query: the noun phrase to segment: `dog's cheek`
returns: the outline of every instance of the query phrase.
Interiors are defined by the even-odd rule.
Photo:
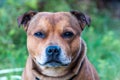
[[[70,48],[71,52],[72,58],[73,60],[77,55],[80,49],[80,40],[79,36],[77,37],[72,41],[70,45],[71,49]]]
[[[27,38],[27,48],[30,55],[34,57],[39,53],[38,47],[37,43],[38,45],[38,41],[35,40],[33,36],[29,35]]]
[[[61,47],[62,51],[66,57],[71,58],[71,54],[69,53],[71,53],[70,48],[70,46],[68,42],[63,40],[61,40],[58,45]]]

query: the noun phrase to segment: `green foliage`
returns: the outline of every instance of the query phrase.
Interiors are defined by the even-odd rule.
[[[63,0],[48,0],[50,1],[46,0],[44,1],[46,1],[46,5],[48,5],[44,7],[44,10],[47,11],[54,11],[52,12],[59,11],[69,11],[70,9],[69,5]]]
[[[90,58],[91,63],[93,63],[97,70],[101,79],[102,80],[119,80],[120,78],[120,62],[119,64],[120,58],[120,42],[119,40],[120,38],[118,37],[120,33],[119,34],[120,27],[119,29],[120,23],[120,21],[116,19],[111,19],[111,17],[106,15],[105,13],[101,13],[95,12],[97,10],[92,7],[93,8],[89,10],[89,12],[92,18],[92,23],[90,28],[86,28],[83,32],[82,36],[85,41],[86,41],[88,49],[87,53],[89,60]],[[34,10],[38,10],[38,8],[37,4],[38,0],[2,0],[2,3],[0,3],[0,61],[1,61],[0,65],[0,69],[10,68],[17,67],[24,67],[25,65],[26,60],[27,56],[26,41],[26,35],[24,31],[22,28],[18,28],[17,23],[17,17],[25,12],[26,12],[32,9]],[[73,5],[72,3],[74,3],[74,0],[69,0],[67,3],[67,0],[43,0],[45,1],[45,5],[43,8],[44,11],[54,11],[52,12],[59,11],[68,11],[72,8],[69,6]],[[80,7],[74,4],[74,6],[75,9]],[[44,1],[42,0],[41,0],[39,1]]]
[[[101,77],[101,80],[107,80],[105,79],[112,80],[118,80],[118,78],[119,78],[118,75],[120,75],[120,67],[119,67],[120,65],[118,61],[120,60],[120,45],[117,44],[120,44],[119,38],[118,40],[115,36],[115,33],[112,31],[107,31],[106,33],[102,34],[101,33],[97,34],[96,35],[95,29],[91,26],[89,29],[85,30],[83,34],[82,35],[85,40],[87,44],[88,49],[87,54],[89,58],[94,65],[96,67],[100,77]],[[113,79],[117,77],[116,76],[118,77],[117,79]],[[115,77],[113,77],[114,75]],[[111,75],[113,76],[110,76]]]

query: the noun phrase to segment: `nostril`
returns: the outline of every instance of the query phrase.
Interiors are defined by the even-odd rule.
[[[48,53],[51,53],[53,51],[50,49],[49,48]]]
[[[59,49],[55,49],[54,51],[55,53],[59,53],[60,50]]]

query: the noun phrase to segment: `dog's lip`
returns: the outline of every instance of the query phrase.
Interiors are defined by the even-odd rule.
[[[48,61],[43,64],[38,63],[43,66],[50,64],[54,64],[53,63],[60,66],[68,66],[70,64],[65,64],[59,61],[51,60],[52,61]]]
[[[48,61],[44,64],[54,63],[52,62],[62,64],[60,61],[52,60]]]

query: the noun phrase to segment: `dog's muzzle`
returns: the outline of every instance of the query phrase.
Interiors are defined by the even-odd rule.
[[[71,59],[65,55],[65,52],[60,46],[56,45],[50,45],[46,47],[45,52],[42,52],[44,53],[40,56],[42,57],[37,57],[36,59],[38,63],[42,66],[49,67],[54,67],[67,66],[71,63]]]
[[[46,53],[47,59],[45,63],[46,66],[51,67],[57,67],[62,65],[61,60],[60,62],[59,57],[61,53],[61,48],[58,46],[48,46],[46,49]]]

